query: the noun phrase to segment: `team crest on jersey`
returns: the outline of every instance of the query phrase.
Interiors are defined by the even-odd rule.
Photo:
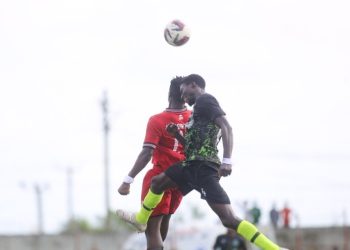
[[[181,122],[184,118],[182,114],[180,114],[178,118]]]

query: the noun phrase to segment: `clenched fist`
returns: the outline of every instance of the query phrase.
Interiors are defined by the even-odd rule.
[[[231,174],[232,170],[232,166],[233,165],[229,164],[222,163],[220,167],[218,173],[219,171],[219,175],[220,177],[223,176],[225,177]]]
[[[118,189],[118,192],[122,195],[128,195],[130,192],[130,184],[123,182]]]
[[[179,130],[176,124],[172,123],[171,123],[167,125],[166,128],[167,132],[174,137],[175,137],[178,132],[179,134]]]

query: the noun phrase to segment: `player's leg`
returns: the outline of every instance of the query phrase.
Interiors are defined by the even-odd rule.
[[[161,215],[159,216],[154,216],[149,219],[147,223],[147,227],[145,233],[146,238],[147,242],[147,250],[154,250],[163,249],[163,239],[161,233],[161,226],[163,222],[163,216]]]
[[[143,180],[141,199],[143,203],[146,201],[146,205],[143,205],[143,211],[148,206],[152,208],[152,209],[147,209],[146,213],[147,217],[141,224],[137,217],[137,213],[131,213],[118,208],[117,215],[123,220],[129,223],[135,227],[139,232],[143,232],[146,230],[148,218],[150,217],[154,209],[158,203],[162,202],[162,205],[154,211],[153,215],[155,216],[159,215],[168,214],[169,212],[169,208],[171,197],[169,192],[165,192],[165,196],[164,194],[158,195],[153,193],[149,193],[150,187],[154,177],[158,175],[160,172],[154,169],[150,169],[146,174]],[[150,203],[149,198],[154,198],[151,196],[156,196],[156,200],[151,200],[151,202],[155,203],[154,205]],[[166,209],[166,211],[163,210]]]
[[[182,167],[182,163],[178,163],[171,166],[165,172],[158,175],[152,178],[152,183],[150,188],[147,194],[144,199],[140,210],[136,213],[131,214],[122,210],[117,210],[117,214],[120,218],[129,223],[133,225],[137,230],[142,232],[146,229],[146,225],[149,218],[154,208],[158,205],[162,198],[164,191],[171,188],[175,188],[181,184],[186,183],[182,171],[187,168]],[[187,193],[193,189],[185,185],[184,185],[184,190],[180,189],[183,194]]]
[[[221,204],[213,203],[209,201],[207,201],[208,204],[211,208],[218,216],[222,223],[225,227],[231,228],[237,231],[238,226],[240,223],[241,221],[242,220],[236,217],[230,204]]]
[[[143,201],[141,208],[137,214],[136,212],[136,221],[141,224],[146,224],[154,208],[159,204],[162,199],[165,190],[177,187],[176,183],[171,180],[165,173],[162,173],[152,178],[152,181],[151,186],[144,200]]]
[[[201,176],[199,185],[203,200],[204,198],[211,208],[218,216],[225,227],[231,228],[235,230],[242,236],[247,240],[251,242],[262,249],[267,250],[278,250],[281,248],[273,242],[260,232],[258,230],[253,224],[245,220],[242,220],[236,217],[231,206],[229,198],[227,194],[220,184],[218,175],[216,170],[211,167],[202,167],[201,171],[199,176]]]
[[[163,195],[161,202],[154,209],[150,218],[147,223],[147,228],[145,232],[147,240],[148,249],[157,249],[163,247],[163,243],[165,239],[168,230],[170,215],[170,210],[172,203],[172,190],[166,190]]]
[[[234,216],[231,205],[229,204],[215,204],[208,201],[209,206],[211,207],[214,212],[218,215],[224,226],[231,228],[235,230],[243,237],[257,246],[262,249],[271,250],[278,250],[281,248],[269,239],[263,234],[251,223],[245,220],[242,220]]]
[[[160,231],[164,242],[168,232],[171,215],[175,213],[181,202],[183,197],[183,195],[180,190],[176,188],[177,189],[172,189],[167,191],[171,194],[171,197],[169,205],[169,210],[168,215],[164,215],[163,218]]]
[[[164,242],[167,236],[171,216],[170,214],[168,215],[164,215],[160,226],[160,234],[162,238],[163,242]]]
[[[189,168],[184,166],[185,162],[180,162],[171,166],[164,172],[152,178],[152,181],[150,189],[145,198],[143,202],[142,206],[140,210],[136,215],[136,221],[141,224],[146,224],[149,217],[153,210],[159,203],[163,195],[163,191],[173,188],[179,188],[182,194],[184,195],[191,191],[193,188],[188,185],[186,177]]]
[[[158,205],[153,211],[152,214],[147,223],[147,227],[145,233],[146,236],[148,249],[161,249],[162,246],[163,248],[163,242],[165,238],[163,235],[162,231],[164,231],[164,225],[168,226],[168,215],[170,210],[171,198],[171,192],[170,190],[166,190],[163,195],[161,202]]]

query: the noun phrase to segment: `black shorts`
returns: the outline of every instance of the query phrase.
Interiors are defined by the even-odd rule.
[[[205,161],[183,161],[175,164],[171,166],[163,173],[176,183],[183,195],[186,195],[194,189],[201,193],[201,198],[211,203],[218,204],[230,204],[229,198],[227,194],[220,184],[219,182],[220,178],[218,174],[218,165],[214,163]]]

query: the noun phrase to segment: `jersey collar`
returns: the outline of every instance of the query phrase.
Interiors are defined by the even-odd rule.
[[[178,113],[179,112],[183,112],[187,110],[186,106],[185,108],[180,109],[176,109],[166,108],[166,110],[164,111],[169,112]]]

